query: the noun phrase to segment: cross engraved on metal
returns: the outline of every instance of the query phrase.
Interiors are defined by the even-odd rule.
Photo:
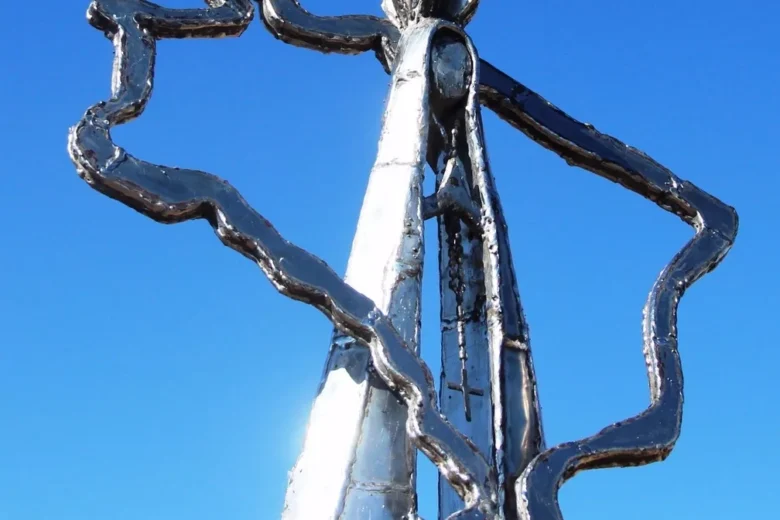
[[[372,50],[391,79],[381,136],[345,278],[339,276],[321,260],[289,242],[227,182],[203,171],[156,165],[137,158],[113,141],[109,130],[140,115],[152,94],[157,39],[239,36],[255,16],[251,0],[206,0],[206,8],[167,8],[145,0],[94,0],[88,7],[88,21],[114,41],[115,54],[111,98],[93,105],[69,133],[68,150],[80,176],[93,188],[162,223],[206,219],[223,243],[254,261],[280,292],[323,311],[335,327],[321,390],[316,399],[301,457],[291,473],[283,518],[307,520],[416,519],[415,453],[421,450],[440,470],[439,517],[452,519],[561,520],[557,489],[577,472],[597,468],[642,465],[665,459],[681,434],[683,384],[676,329],[678,302],[687,288],[718,265],[732,246],[739,226],[734,209],[677,176],[641,152],[568,116],[537,94],[480,58],[464,28],[477,9],[478,0],[383,0],[386,19],[370,16],[317,17],[294,0],[258,0],[266,28],[279,40],[320,51],[353,54]],[[654,283],[644,309],[643,341],[650,391],[650,405],[641,413],[607,427],[592,436],[549,448],[545,446],[529,339],[508,242],[506,224],[485,149],[480,104],[488,108],[529,137],[573,164],[617,183],[673,213],[695,229],[693,237],[673,258]],[[442,339],[442,397],[437,401],[432,373],[419,357],[420,301],[424,221],[438,219]],[[427,162],[437,175],[437,192],[424,197],[421,179]],[[444,398],[444,389],[462,391],[466,416]],[[470,402],[470,394],[490,397]],[[485,390],[470,388],[469,379]]]
[[[464,401],[464,409],[466,420],[470,422],[471,420],[471,412],[470,395],[480,396],[484,396],[484,390],[472,388],[468,385],[468,373],[465,367],[462,370],[461,377],[462,383],[460,384],[450,382],[446,383],[448,388],[462,393]]]

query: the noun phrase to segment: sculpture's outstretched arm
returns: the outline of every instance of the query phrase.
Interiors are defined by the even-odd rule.
[[[592,437],[558,446],[543,452],[527,467],[516,487],[520,517],[527,520],[562,520],[557,498],[558,488],[578,471],[605,467],[640,465],[664,459],[671,451],[680,433],[683,399],[683,377],[677,342],[677,308],[684,291],[699,278],[716,267],[730,249],[736,236],[738,221],[735,210],[686,181],[680,179],[645,154],[570,117],[533,92],[483,61],[481,67],[481,95],[483,103],[537,142],[559,154],[571,164],[582,167],[627,187],[677,215],[696,229],[695,235],[662,272],[652,288],[644,310],[644,350],[650,386],[650,405],[643,413],[606,428]]]
[[[399,38],[399,31],[390,21],[373,16],[365,15],[333,16],[324,17],[315,15],[307,11],[295,0],[257,0],[261,4],[263,21],[273,35],[285,42],[323,52],[335,52],[345,54],[356,54],[373,49],[385,67],[390,59],[386,57],[383,47],[392,41],[392,49]]]
[[[639,150],[635,149],[608,135],[600,133],[590,125],[579,122],[559,109],[537,94],[482,59],[480,63],[480,79],[481,103],[523,132],[536,142],[560,155],[570,164],[581,167],[620,184],[678,215],[693,226],[704,210],[710,216],[706,225],[721,232],[731,240],[736,236],[737,218],[734,209],[706,194],[690,183],[677,178],[674,174]]]
[[[158,166],[133,157],[111,140],[110,128],[140,115],[151,94],[156,37],[199,35],[212,36],[239,32],[252,16],[248,1],[228,0],[221,7],[198,10],[180,10],[166,9],[141,0],[105,0],[91,3],[88,15],[92,23],[113,38],[116,53],[112,98],[91,107],[69,134],[68,149],[80,175],[95,189],[160,222],[172,223],[199,218],[208,220],[223,243],[257,262],[274,286],[282,293],[315,306],[343,331],[369,347],[374,367],[387,385],[404,401],[408,408],[407,430],[414,443],[439,466],[469,507],[459,518],[481,518],[481,512],[493,510],[495,501],[491,469],[473,444],[455,430],[438,412],[432,375],[419,357],[405,345],[387,317],[377,310],[372,301],[348,285],[322,261],[287,241],[226,182],[206,172]]]

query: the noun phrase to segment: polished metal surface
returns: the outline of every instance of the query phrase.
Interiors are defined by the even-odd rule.
[[[416,510],[415,481],[415,448],[405,435],[406,408],[370,370],[370,356],[366,348],[337,333],[329,356],[327,372],[312,413],[301,457],[291,473],[282,517],[291,519],[344,518],[396,519],[412,513]],[[346,283],[374,301],[378,309],[385,313],[408,346],[417,350],[420,326],[420,299],[423,253],[422,181],[424,172],[427,128],[429,119],[425,70],[427,42],[414,33],[402,43],[407,49],[395,67],[376,159],[371,172],[345,277]]]
[[[140,115],[152,94],[156,40],[164,38],[239,36],[254,17],[250,0],[211,0],[201,9],[170,9],[142,0],[93,0],[88,9],[88,21],[114,41],[115,57],[111,99],[93,105],[69,134],[68,150],[80,176],[95,189],[162,223],[206,218],[222,242],[256,262],[279,292],[316,307],[334,323],[335,330],[322,386],[314,406],[303,451],[290,477],[284,519],[416,519],[415,449],[422,451],[440,470],[440,518],[561,520],[557,496],[560,486],[579,471],[604,467],[641,465],[666,458],[680,434],[684,386],[677,342],[677,306],[686,288],[718,265],[734,243],[738,227],[736,211],[634,149],[573,119],[529,89],[482,60],[462,28],[475,12],[477,0],[384,0],[385,19],[368,16],[319,17],[306,11],[294,0],[262,0],[262,19],[271,33],[283,41],[326,52],[357,53],[372,49],[391,78],[381,137],[344,281],[319,259],[285,240],[230,184],[206,172],[154,165],[131,155],[111,140],[110,129]],[[507,237],[507,228],[485,150],[480,103],[568,162],[618,183],[676,214],[695,229],[694,236],[664,269],[651,290],[644,312],[644,351],[650,384],[650,405],[643,413],[612,425],[585,439],[546,449],[528,334]],[[443,366],[438,407],[432,374],[418,356],[424,219],[438,218]],[[421,184],[426,161],[437,174],[437,192],[424,197]]]

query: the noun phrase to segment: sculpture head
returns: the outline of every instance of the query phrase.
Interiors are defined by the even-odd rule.
[[[400,28],[406,27],[410,23],[422,17],[440,18],[465,26],[472,17],[480,0],[382,0],[382,8],[390,20]]]

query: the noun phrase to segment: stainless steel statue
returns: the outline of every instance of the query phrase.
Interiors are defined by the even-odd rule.
[[[95,189],[162,223],[205,218],[223,243],[257,262],[277,290],[320,309],[335,325],[324,380],[314,406],[303,452],[291,475],[283,519],[416,519],[415,453],[420,449],[440,470],[440,518],[553,520],[562,518],[557,501],[558,488],[579,470],[636,465],[665,459],[679,437],[683,396],[681,365],[677,348],[676,315],[678,301],[687,287],[718,264],[731,247],[738,229],[735,211],[634,149],[575,120],[480,58],[463,28],[475,11],[479,0],[383,0],[387,20],[369,16],[319,17],[304,10],[295,0],[262,0],[262,19],[274,36],[289,43],[326,52],[355,53],[372,50],[392,77],[379,145],[344,280],[320,260],[285,240],[230,184],[206,172],[154,165],[133,156],[112,141],[110,128],[140,115],[151,95],[157,39],[166,38],[239,36],[254,17],[251,0],[207,0],[207,8],[169,9],[144,0],[94,0],[87,11],[90,23],[114,40],[115,62],[111,99],[92,106],[69,134],[69,152],[81,176]],[[644,412],[608,427],[591,437],[550,448],[545,448],[526,323],[520,303],[504,218],[486,156],[479,104],[485,105],[531,138],[574,164],[618,183],[679,216],[696,230],[694,236],[663,270],[650,293],[644,312],[644,349],[650,386],[650,405]],[[424,220],[439,218],[443,377],[438,401],[431,373],[418,356]],[[437,173],[437,193],[423,196],[422,179],[426,163]]]

